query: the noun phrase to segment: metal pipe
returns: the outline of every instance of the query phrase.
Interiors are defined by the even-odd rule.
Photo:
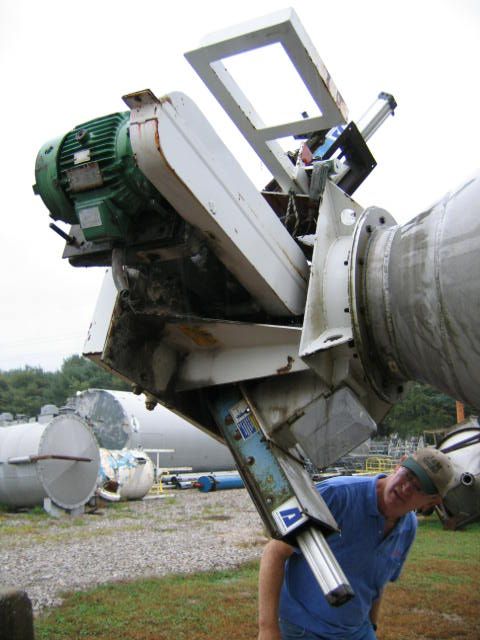
[[[337,561],[321,532],[313,527],[309,527],[297,535],[297,542],[315,577],[327,601],[333,606],[339,606],[345,603],[353,597],[354,593],[343,571]]]
[[[389,213],[375,207],[368,208],[356,225],[352,264],[354,283],[350,304],[355,310],[355,341],[367,376],[379,396],[389,402],[395,402],[402,391],[404,381],[413,380],[429,384],[467,405],[480,409],[479,383],[480,334],[478,327],[478,308],[480,261],[480,223],[478,204],[480,200],[480,173],[442,199],[429,210],[401,226],[391,224]]]
[[[35,455],[14,457],[7,460],[8,464],[24,464],[35,463],[42,460],[56,460],[86,462],[91,462],[92,458],[65,455],[49,454],[43,455]]]
[[[211,476],[213,475],[199,477],[197,481],[193,483],[193,486],[197,488],[202,492],[206,492],[224,490],[243,488],[245,486],[243,481],[239,474],[226,476]]]

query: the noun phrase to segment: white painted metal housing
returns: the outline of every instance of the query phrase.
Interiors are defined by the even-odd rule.
[[[198,230],[219,259],[252,296],[260,308],[276,316],[300,315],[303,311],[308,273],[308,266],[304,254],[193,101],[182,93],[175,92],[158,99],[148,90],[123,97],[131,109],[130,140],[140,169],[171,204],[179,215]]]

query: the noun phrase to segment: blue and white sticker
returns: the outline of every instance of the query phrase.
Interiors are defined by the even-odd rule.
[[[282,534],[286,534],[295,529],[300,525],[307,521],[308,517],[304,513],[296,497],[292,497],[272,512],[272,514],[279,529]]]
[[[242,400],[230,409],[230,413],[235,423],[242,438],[245,440],[259,432],[259,428],[254,415],[247,403]]]

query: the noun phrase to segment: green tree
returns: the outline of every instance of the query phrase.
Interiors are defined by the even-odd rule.
[[[92,388],[123,390],[129,390],[131,386],[120,378],[111,374],[100,366],[87,359],[77,355],[74,355],[64,360],[63,364],[60,371],[61,376],[60,379],[67,395],[70,396],[77,392]]]
[[[421,435],[424,430],[433,430],[451,427],[456,423],[456,413],[455,400],[428,386],[414,382],[403,400],[395,405],[381,424],[381,433],[386,434],[395,432],[404,437],[412,435]]]
[[[2,374],[2,386],[4,390],[2,394],[2,403],[0,406],[0,412],[8,411],[14,414],[25,414],[28,416],[36,415],[39,407],[43,404],[52,374],[46,373],[40,368],[25,367],[24,369],[16,369]]]
[[[129,389],[129,385],[119,378],[111,374],[92,362],[78,355],[74,355],[64,360],[61,369],[55,372],[46,372],[38,367],[28,367],[0,372],[0,413],[7,412],[17,415],[24,414],[31,418],[38,415],[42,406],[46,404],[54,404],[60,407],[65,404],[68,397],[89,388],[101,388],[123,390]]]

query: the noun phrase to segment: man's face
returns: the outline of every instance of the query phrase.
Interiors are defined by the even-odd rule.
[[[430,495],[423,492],[418,478],[410,471],[403,467],[398,467],[394,473],[385,479],[378,496],[379,508],[383,515],[387,518],[398,518],[413,510],[428,509],[441,502],[441,497],[438,495]]]

